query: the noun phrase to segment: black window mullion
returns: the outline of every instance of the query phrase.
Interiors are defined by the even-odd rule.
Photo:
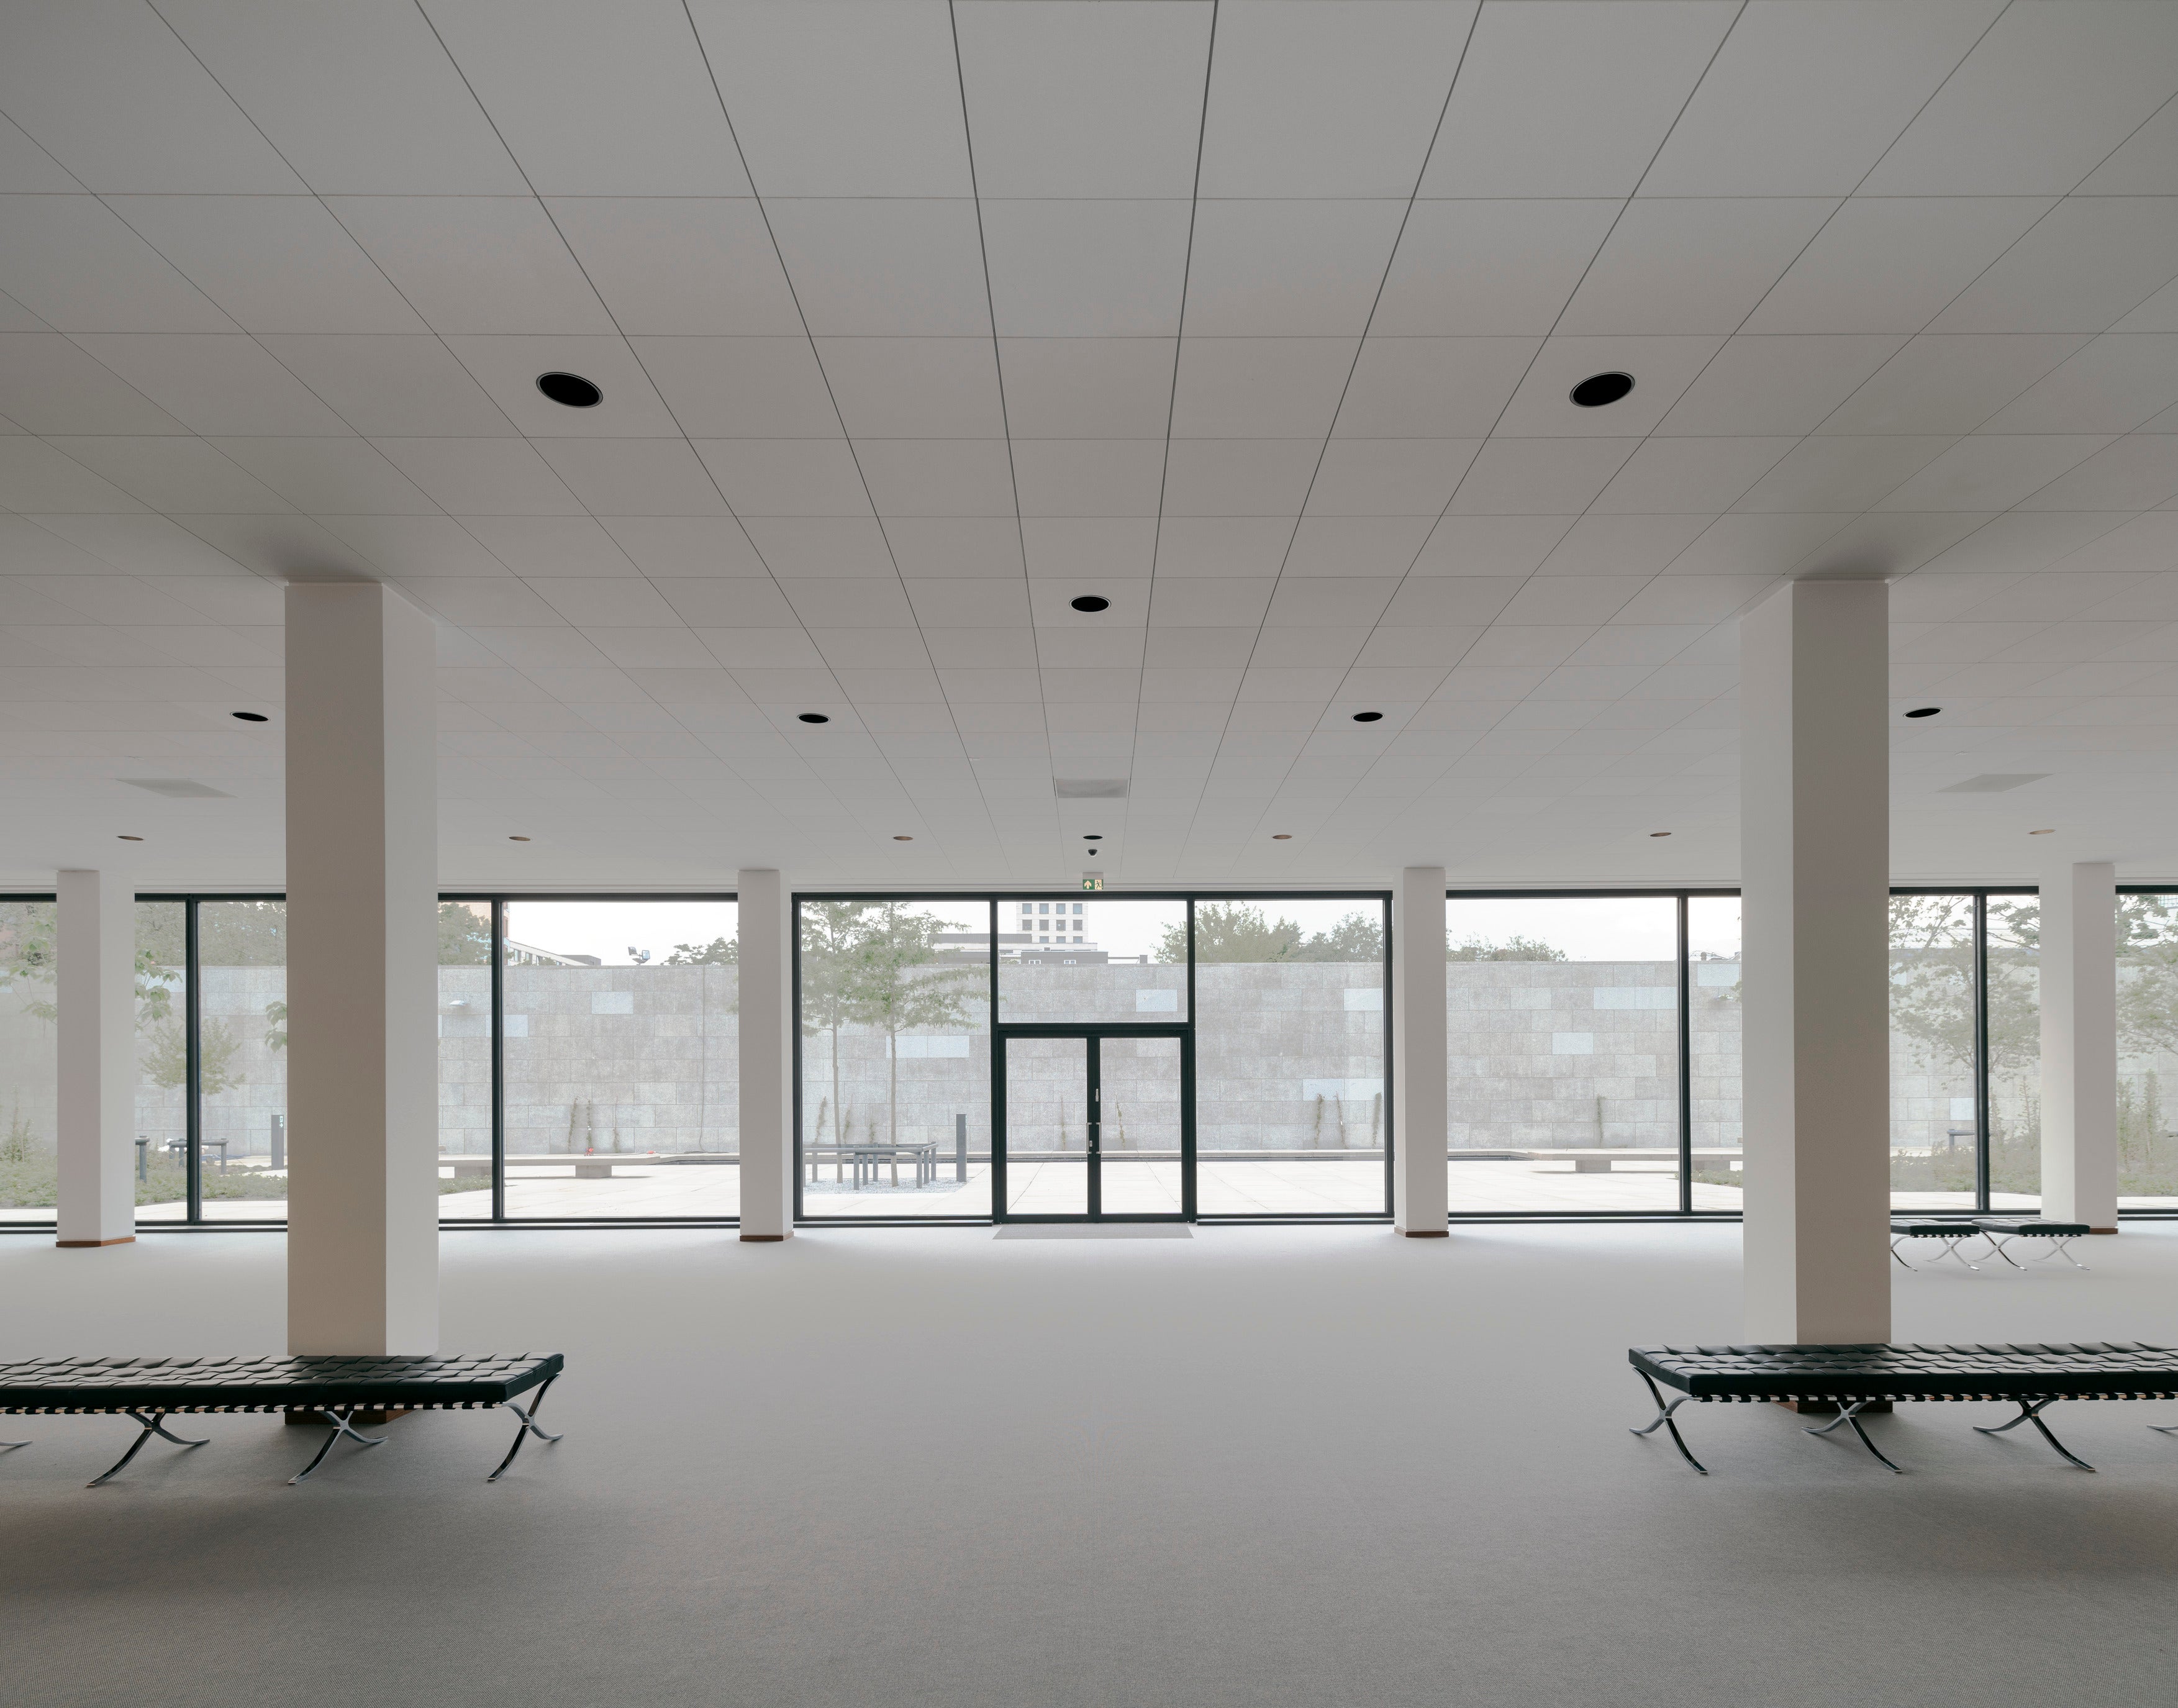
[[[194,1223],[203,1221],[201,1159],[202,1129],[201,999],[200,927],[200,903],[193,898],[183,902],[185,936],[184,974],[185,1220]]]
[[[1679,1208],[1682,1214],[1692,1213],[1693,1100],[1691,1092],[1691,1038],[1689,944],[1689,897],[1683,892],[1676,897],[1677,944],[1677,1025],[1679,1190]]]
[[[1396,1103],[1393,1015],[1394,990],[1393,901],[1387,897],[1382,901],[1384,951],[1381,973],[1382,994],[1382,1128],[1384,1141],[1382,1213],[1387,1216],[1394,1213],[1396,1135],[1394,1114]]]
[[[506,1219],[505,1092],[505,1001],[506,903],[504,898],[493,898],[490,903],[490,1092],[491,1218],[496,1222]]]
[[[791,1089],[791,1131],[789,1158],[793,1173],[791,1209],[793,1221],[799,1224],[804,1215],[804,1135],[802,991],[800,956],[802,899],[789,894],[789,944],[791,1023],[790,1054],[792,1083]],[[736,1145],[739,1151],[742,1142],[736,1112]],[[737,1002],[740,973],[736,971]],[[736,927],[738,937],[738,901]],[[835,1034],[831,1048],[838,1048]],[[835,1137],[838,1114],[835,1110]]]
[[[1987,892],[1977,891],[1973,897],[1973,966],[1974,1094],[1976,1144],[1975,1170],[1975,1207],[1978,1213],[1987,1214],[1990,1207],[1990,1125],[1989,1107],[1989,1083],[1988,1037],[1988,972]]]

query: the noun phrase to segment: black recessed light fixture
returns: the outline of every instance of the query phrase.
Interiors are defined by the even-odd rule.
[[[269,719],[266,714],[248,711],[234,711],[231,714],[234,719],[247,722],[261,724],[268,722]]]
[[[1937,715],[1942,708],[1930,706],[1909,710],[1903,714],[1909,719],[1922,719]]]
[[[909,842],[914,840],[911,835],[896,835],[891,839],[898,842]]]
[[[507,840],[518,842],[529,842],[532,839],[528,835],[510,835]]]
[[[829,714],[818,713],[806,713],[798,715],[798,720],[808,725],[824,725],[829,721]]]
[[[1084,840],[1092,841],[1104,840],[1101,833],[1084,833]]]
[[[1586,408],[1603,407],[1622,400],[1634,389],[1634,380],[1624,372],[1612,371],[1591,375],[1573,386],[1569,394],[1570,399],[1576,406]]]
[[[1382,720],[1384,714],[1380,712],[1370,711],[1354,714],[1352,720],[1360,723],[1371,723]]]
[[[2055,834],[2055,827],[2051,828],[2031,830],[2028,834],[2031,835],[2044,835]]]
[[[597,406],[602,400],[602,391],[591,380],[577,375],[560,371],[551,371],[539,375],[536,381],[537,388],[549,400],[572,408],[587,408]]]
[[[1294,840],[1291,833],[1273,833],[1272,839],[1279,840]]]
[[[1651,838],[1660,838],[1669,837],[1672,833],[1666,831],[1649,833]]]
[[[140,842],[145,840],[142,836],[123,834],[118,835],[117,839],[134,842]]]
[[[1070,600],[1071,607],[1075,610],[1086,613],[1098,613],[1108,609],[1109,600],[1101,596],[1092,595],[1084,595]]]

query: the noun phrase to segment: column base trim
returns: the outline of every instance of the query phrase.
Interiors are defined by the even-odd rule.
[[[2091,1234],[2100,1235],[2115,1235],[2121,1230],[2117,1226],[2111,1227],[2094,1227],[2090,1229]]]
[[[135,1241],[137,1236],[134,1234],[106,1240],[56,1240],[56,1247],[64,1249],[90,1249],[107,1247]]]
[[[785,1234],[759,1234],[742,1233],[738,1235],[740,1241],[747,1243],[773,1243],[783,1241],[789,1236]]]
[[[1432,1229],[1398,1229],[1405,1238],[1449,1238],[1449,1228]]]

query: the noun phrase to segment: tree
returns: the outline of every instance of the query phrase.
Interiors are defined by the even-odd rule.
[[[908,1030],[966,1023],[969,989],[982,981],[980,971],[969,966],[940,966],[934,941],[939,933],[965,930],[963,922],[942,921],[911,910],[907,903],[889,902],[870,906],[846,958],[845,1005],[851,1018],[884,1032],[887,1040],[889,1080],[888,1142],[897,1143],[898,1040]]]
[[[0,988],[25,994],[24,1011],[48,1023],[57,1020],[57,1005],[41,992],[52,988],[55,977],[56,904],[36,903],[20,906],[12,917],[0,918]],[[139,908],[139,943],[134,956],[139,1028],[165,1020],[172,1010],[171,970],[182,963],[178,952],[172,963],[161,961],[157,944],[146,940],[145,910]]]
[[[489,966],[491,957],[491,934],[488,905],[441,901],[437,914],[440,966]],[[485,910],[481,915],[476,910],[479,906]]]
[[[234,1060],[240,1043],[220,1021],[202,1021],[200,1028],[200,1080],[201,1092],[206,1098],[244,1083],[244,1076],[234,1070]],[[140,1056],[142,1071],[156,1084],[168,1090],[183,1087],[187,1081],[186,1041],[179,1021],[161,1024],[152,1031]]]
[[[1447,961],[1467,962],[1489,961],[1552,962],[1567,961],[1567,953],[1540,940],[1514,934],[1500,945],[1474,936],[1455,944],[1447,931]]]
[[[1195,948],[1197,964],[1381,961],[1383,953],[1382,927],[1379,917],[1359,911],[1344,916],[1330,932],[1305,936],[1297,922],[1282,917],[1270,922],[1259,907],[1242,903],[1199,903],[1195,911]],[[1157,953],[1159,962],[1184,965],[1188,950],[1185,922],[1165,928]]]
[[[706,945],[677,944],[662,964],[670,966],[702,965],[738,966],[738,940],[719,937]]]
[[[847,983],[851,958],[864,929],[864,906],[853,902],[808,902],[800,907],[800,1009],[802,1035],[813,1037],[822,1032],[829,1035],[832,1088],[831,1108],[835,1143],[842,1140],[845,1130],[840,1098],[840,1032],[854,1018]],[[821,1109],[814,1137],[822,1142]]]

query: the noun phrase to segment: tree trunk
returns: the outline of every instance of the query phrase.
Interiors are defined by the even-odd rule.
[[[842,1107],[840,1098],[840,1029],[836,1022],[829,1028],[830,1042],[830,1060],[832,1077],[832,1104],[835,1143],[843,1141]],[[818,1140],[822,1142],[821,1123]]]
[[[888,1032],[889,1048],[889,1112],[888,1143],[897,1143],[897,1030]]]

